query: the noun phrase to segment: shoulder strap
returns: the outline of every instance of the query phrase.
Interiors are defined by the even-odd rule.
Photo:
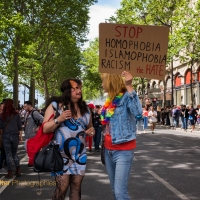
[[[58,109],[59,107],[59,103],[57,101],[56,114],[54,118],[57,118],[59,115]]]
[[[15,115],[12,115],[9,120],[5,127],[3,128],[2,132],[4,132],[6,128],[7,127],[14,116]]]
[[[32,119],[33,117],[34,123],[38,126],[39,125],[39,121],[35,119],[33,113],[38,110],[32,110],[31,113]]]

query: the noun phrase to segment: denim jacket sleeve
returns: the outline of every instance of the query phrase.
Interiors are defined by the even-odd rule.
[[[129,93],[128,94],[128,104],[127,106],[132,114],[137,118],[141,118],[142,116],[142,107],[139,99],[138,96],[134,90],[133,92]]]

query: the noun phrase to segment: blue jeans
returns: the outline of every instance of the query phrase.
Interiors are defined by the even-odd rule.
[[[134,152],[133,150],[126,150],[122,151],[118,150],[111,150],[105,149],[105,159],[106,167],[108,174],[112,190],[114,194],[114,200],[130,200],[128,193],[128,182],[132,165],[133,164]]]
[[[145,117],[143,118],[144,122],[144,131],[147,127],[148,125],[148,117]]]
[[[184,130],[184,116],[180,116],[182,124],[181,126]]]
[[[188,123],[188,118],[185,118],[184,116],[183,125],[183,129],[187,129]]]
[[[178,118],[177,117],[173,117],[173,121],[175,129],[177,126],[178,128]]]
[[[100,140],[101,142],[101,137],[102,127],[94,127],[95,129],[95,134],[93,138],[94,143],[95,147],[95,150],[99,150]]]

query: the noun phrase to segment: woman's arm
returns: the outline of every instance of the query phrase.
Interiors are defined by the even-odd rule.
[[[19,131],[19,142],[21,143],[23,140],[22,135],[22,131]]]
[[[92,114],[90,114],[90,119],[89,123],[87,127],[87,131],[86,129],[85,133],[90,136],[94,136],[95,134],[95,130],[92,123]]]
[[[49,120],[50,117],[53,113],[55,116],[54,110],[52,104],[50,104],[46,110],[44,118],[44,121],[45,123],[43,127],[43,132],[46,133],[50,133],[55,131],[55,130],[59,125],[59,124],[63,122],[67,119],[71,118],[71,111],[69,110],[63,111],[61,115],[58,117],[57,118],[58,124],[55,123],[54,118],[52,118]],[[58,104],[57,106],[59,106]]]

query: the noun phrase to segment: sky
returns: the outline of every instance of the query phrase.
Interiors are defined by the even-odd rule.
[[[111,18],[109,17],[113,16],[116,11],[116,10],[120,8],[120,4],[121,0],[98,0],[98,3],[97,3],[90,7],[90,12],[89,14],[90,18],[89,23],[88,21],[90,31],[87,37],[88,40],[92,40],[97,37],[99,36],[99,32],[98,27],[99,27],[99,23],[105,22],[105,20]],[[21,105],[24,101],[24,89],[25,88],[21,87],[19,89],[19,98]],[[37,94],[37,90],[35,96],[37,100],[37,95],[38,97],[39,106],[43,104],[41,103],[44,103],[44,101],[43,97],[39,94]],[[29,95],[26,90],[25,96],[25,100],[28,100]],[[84,46],[84,48],[87,48],[89,44],[89,42],[87,42]]]
[[[90,31],[88,35],[88,39],[91,40],[92,40],[96,37],[98,37],[99,33],[99,28],[98,30],[99,23],[105,22],[105,20],[111,18],[109,17],[113,16],[116,11],[116,10],[120,8],[120,4],[121,0],[99,0],[96,4],[90,7],[90,15],[89,13],[90,18],[89,23]]]

